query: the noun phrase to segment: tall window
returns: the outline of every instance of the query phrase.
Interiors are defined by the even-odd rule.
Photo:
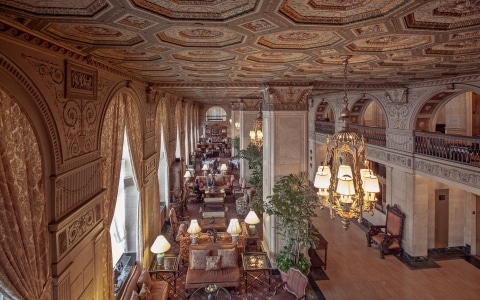
[[[114,215],[110,229],[112,248],[112,257],[114,266],[124,252],[137,252],[138,220],[138,205],[139,193],[133,173],[127,134],[125,132],[120,179],[116,205]]]

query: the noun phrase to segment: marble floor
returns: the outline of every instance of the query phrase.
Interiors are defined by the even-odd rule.
[[[393,255],[388,255],[384,260],[380,259],[378,248],[366,246],[365,229],[352,222],[349,229],[345,231],[338,217],[331,221],[328,210],[319,210],[314,223],[328,242],[327,270],[325,272],[329,279],[315,281],[327,300],[373,300],[377,299],[414,300],[480,299],[480,269],[461,258],[435,261],[436,267],[412,270]]]

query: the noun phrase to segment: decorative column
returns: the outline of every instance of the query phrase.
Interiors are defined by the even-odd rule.
[[[310,92],[310,88],[302,87],[277,87],[269,85],[263,92],[264,103],[263,108],[263,189],[264,201],[267,201],[267,196],[273,194],[273,187],[276,181],[281,177],[291,173],[298,174],[301,172],[308,172],[308,96]],[[275,216],[269,216],[265,214],[263,219],[264,233],[264,246],[272,259],[283,248],[284,243],[276,233],[275,228]]]

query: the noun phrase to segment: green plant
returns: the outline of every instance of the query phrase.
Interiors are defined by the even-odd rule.
[[[249,168],[252,170],[249,178],[247,179],[249,184],[256,187],[256,191],[254,197],[249,201],[250,208],[260,213],[264,213],[263,204],[263,148],[251,143],[244,149],[240,150],[239,154],[240,158],[247,160],[249,164]]]
[[[286,273],[289,271],[287,270],[291,268],[291,267],[295,268],[299,270],[304,274],[308,274],[311,264],[309,260],[308,260],[302,252],[298,255],[300,256],[296,264],[291,257],[290,253],[284,250],[281,250],[275,258],[275,262],[278,269]]]
[[[263,206],[266,214],[275,216],[275,228],[277,233],[284,238],[286,244],[283,249],[279,252],[280,266],[276,265],[283,271],[288,271],[281,269],[289,265],[309,270],[309,262],[303,255],[302,250],[313,247],[318,240],[318,230],[314,227],[312,218],[316,216],[315,210],[319,206],[317,196],[314,190],[310,187],[307,173],[303,172],[298,175],[291,174],[280,178],[275,184],[273,188],[273,194],[267,197],[269,201],[265,202]],[[306,260],[308,264],[303,261]]]

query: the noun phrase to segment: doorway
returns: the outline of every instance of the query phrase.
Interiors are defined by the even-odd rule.
[[[444,248],[448,247],[448,243],[449,209],[449,189],[439,189],[435,191],[435,235],[434,248]]]

